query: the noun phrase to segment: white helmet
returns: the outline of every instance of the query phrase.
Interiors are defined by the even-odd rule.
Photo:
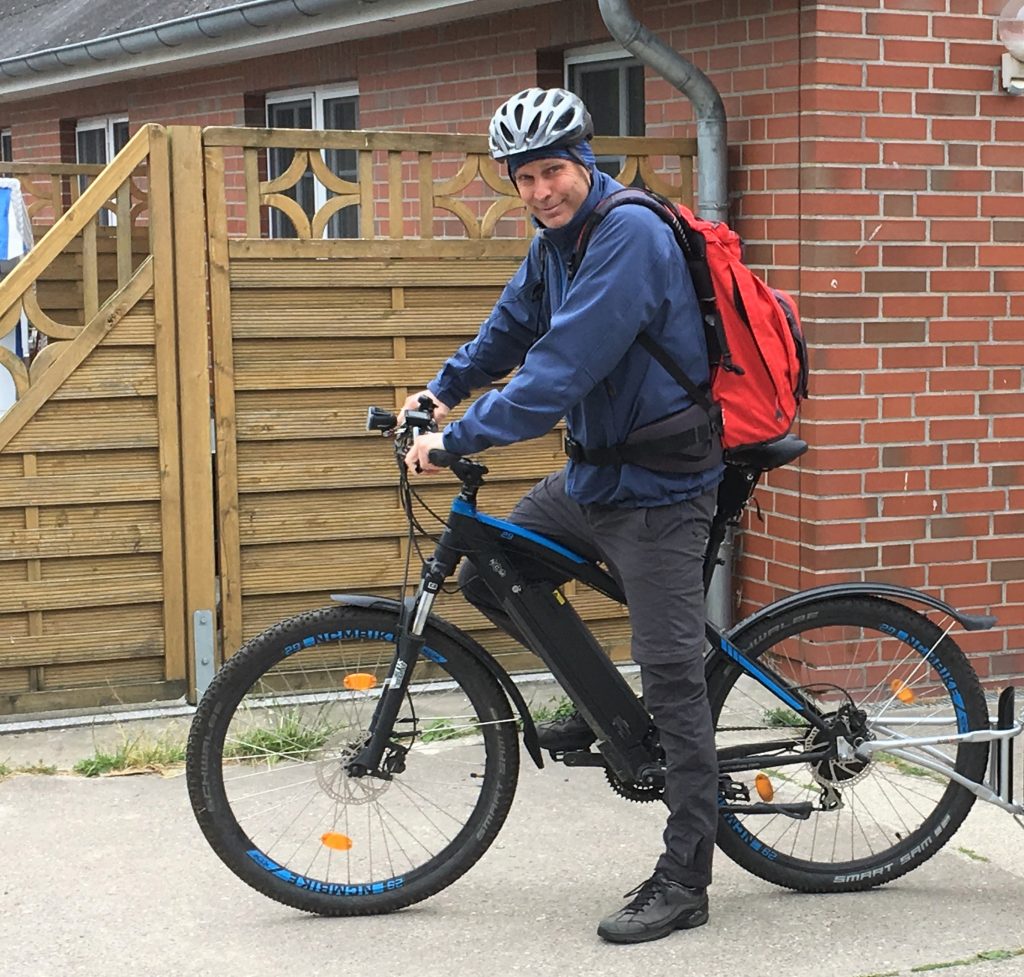
[[[492,117],[489,128],[489,154],[497,161],[516,154],[544,148],[567,148],[591,138],[595,132],[590,115],[580,98],[572,92],[559,88],[549,89],[532,88],[520,92],[507,100]]]

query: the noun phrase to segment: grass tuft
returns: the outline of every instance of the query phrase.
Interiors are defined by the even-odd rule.
[[[72,768],[74,772],[87,777],[94,777],[117,772],[150,770],[156,772],[182,764],[185,759],[185,743],[163,736],[153,739],[141,735],[130,739],[125,739],[111,752],[100,748],[91,756],[78,761]]]
[[[793,710],[783,707],[773,707],[775,708],[766,709],[763,714],[763,720],[767,726],[774,727],[800,727],[808,725]]]
[[[336,729],[320,717],[311,721],[303,718],[298,708],[275,715],[271,724],[251,728],[225,745],[224,756],[242,761],[275,763],[285,760],[306,761],[321,748]]]

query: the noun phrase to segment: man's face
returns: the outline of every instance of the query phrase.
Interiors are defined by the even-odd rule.
[[[590,193],[590,175],[588,169],[582,165],[563,158],[535,159],[515,169],[515,185],[529,213],[547,228],[559,228],[569,223]]]

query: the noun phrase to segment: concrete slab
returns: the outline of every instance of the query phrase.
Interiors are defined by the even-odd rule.
[[[710,925],[651,945],[628,947],[607,946],[594,934],[598,919],[621,904],[620,896],[646,876],[658,851],[663,817],[659,805],[635,805],[609,792],[599,771],[524,768],[512,814],[493,848],[463,880],[431,900],[391,916],[330,920],[306,916],[268,900],[237,881],[210,851],[192,819],[182,775],[100,778],[17,776],[0,782],[0,976],[57,975],[64,977],[106,977],[111,974],[271,977],[302,972],[469,977],[501,975],[701,975],[711,977],[781,973],[791,977],[854,977],[935,969],[960,977],[1023,977],[1024,955],[984,962],[976,954],[1024,949],[1024,833],[1006,813],[978,804],[958,837],[927,864],[893,885],[863,894],[802,897],[751,878],[723,857],[717,861]],[[18,747],[41,752],[39,740]],[[12,744],[0,740],[0,758]]]

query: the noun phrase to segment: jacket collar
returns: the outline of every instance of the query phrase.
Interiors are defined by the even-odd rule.
[[[591,171],[593,177],[590,192],[570,222],[559,228],[543,228],[534,218],[534,223],[541,228],[540,234],[564,255],[569,256],[574,249],[584,223],[599,201],[616,190],[621,189],[622,185],[594,166]]]

